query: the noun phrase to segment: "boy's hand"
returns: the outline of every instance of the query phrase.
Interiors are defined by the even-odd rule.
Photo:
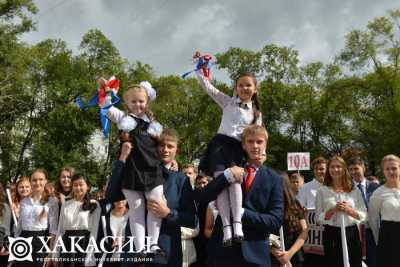
[[[125,162],[131,152],[131,151],[133,147],[131,143],[129,142],[124,142],[122,145],[121,149],[121,153],[119,159],[120,161]]]

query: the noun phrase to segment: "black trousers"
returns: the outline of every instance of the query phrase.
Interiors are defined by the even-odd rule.
[[[378,243],[377,250],[377,262],[376,266],[379,267],[383,266],[386,267],[399,267],[399,257],[400,251],[399,252],[400,229],[400,222],[388,221],[382,221],[381,223]]]
[[[340,227],[336,227],[325,225],[323,233],[323,243],[325,258],[325,262],[326,266],[333,267],[344,267],[343,261],[342,244],[341,235],[341,231]],[[362,267],[362,253],[360,237],[359,231],[357,225],[346,227],[346,237],[349,257],[350,267]]]

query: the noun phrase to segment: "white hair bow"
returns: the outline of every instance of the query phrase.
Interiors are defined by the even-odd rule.
[[[142,81],[141,83],[140,81],[140,86],[146,89],[147,92],[149,97],[150,101],[154,101],[156,98],[156,91],[148,81]]]

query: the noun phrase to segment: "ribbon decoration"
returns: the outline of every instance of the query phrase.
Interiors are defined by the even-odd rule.
[[[104,84],[99,87],[95,95],[91,98],[87,104],[82,102],[80,96],[75,99],[75,103],[77,104],[80,109],[85,110],[93,106],[98,105],[100,108],[99,116],[101,122],[103,135],[107,138],[109,133],[110,128],[110,124],[109,120],[106,115],[108,109],[112,106],[118,103],[120,99],[117,95],[119,88],[119,80],[113,75],[109,80],[104,82]]]
[[[208,54],[201,55],[200,52],[196,52],[194,56],[193,55],[193,59],[196,64],[195,69],[185,73],[181,76],[184,79],[191,73],[195,71],[201,70],[203,75],[206,79],[210,79],[211,77],[211,68],[214,63],[210,60],[212,60],[212,55]]]
[[[283,227],[282,225],[279,230],[280,239],[281,243],[281,251],[284,252],[285,252],[284,234]],[[287,264],[284,264],[283,267],[287,267]]]
[[[10,190],[9,188],[6,188],[6,192],[10,207],[10,209],[11,211],[14,224],[17,228],[18,225],[18,222],[15,211],[13,207],[13,203]]]
[[[347,240],[346,236],[345,217],[344,212],[340,212],[339,215],[340,224],[341,234],[343,261],[344,267],[350,267],[348,249]],[[341,201],[345,200],[344,196],[341,194],[339,194],[339,201]]]

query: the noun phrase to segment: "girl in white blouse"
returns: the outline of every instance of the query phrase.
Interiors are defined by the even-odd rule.
[[[102,219],[100,223],[102,228],[99,232],[98,242],[101,242],[101,239],[105,236],[111,236],[115,238],[114,240],[108,239],[107,240],[105,247],[108,251],[117,250],[119,245],[121,245],[125,236],[128,218],[128,209],[126,200],[122,200],[113,203],[111,210],[105,214],[104,219]],[[113,253],[107,253],[105,258],[99,260],[99,264],[101,261],[103,267],[118,267],[122,266],[122,261],[120,253],[115,252]],[[105,222],[105,225],[102,223]]]
[[[6,245],[5,247],[5,242],[10,234],[11,215],[11,211],[9,206],[7,203],[6,198],[6,194],[3,186],[0,182],[0,229],[1,233],[0,244],[0,266],[6,266],[8,261],[8,253]]]
[[[334,267],[344,267],[343,260],[341,236],[341,216],[344,216],[344,221],[346,228],[346,237],[348,248],[350,267],[362,267],[362,255],[360,237],[358,224],[366,219],[366,210],[361,193],[358,189],[354,187],[345,162],[341,157],[335,156],[330,159],[327,166],[328,170],[324,180],[324,185],[317,191],[316,200],[316,216],[319,223],[324,225],[323,236],[323,241],[325,260],[327,266]]]
[[[200,162],[199,169],[208,175],[213,177],[217,177],[226,169],[235,165],[240,166],[244,163],[245,155],[241,142],[243,130],[248,126],[252,124],[262,125],[262,118],[257,93],[257,81],[255,75],[249,72],[242,73],[236,78],[234,89],[234,96],[229,96],[214,87],[207,78],[202,75],[201,71],[197,71],[196,73],[201,85],[209,95],[222,109],[222,118],[217,135],[213,137],[208,146],[204,156]],[[241,242],[243,239],[243,234],[241,221],[242,213],[242,192],[240,184],[236,183],[232,183],[229,187],[221,192],[216,201],[219,210],[223,225],[223,246],[231,246],[233,242]],[[200,54],[197,51],[194,58]],[[232,216],[232,225],[231,222],[231,214]]]
[[[381,166],[386,180],[385,184],[374,191],[370,199],[368,212],[369,218],[369,224],[373,233],[377,246],[377,262],[376,266],[381,266],[390,267],[399,266],[399,253],[398,246],[400,238],[400,157],[393,155],[387,155],[382,160]]]
[[[56,240],[61,237],[68,252],[71,251],[71,238],[75,237],[76,241],[79,237],[83,237],[78,243],[85,251],[86,249],[90,238],[96,240],[98,231],[101,209],[97,201],[90,199],[89,193],[91,185],[88,179],[84,176],[78,173],[73,175],[71,180],[72,184],[72,198],[68,199],[62,204],[61,208]],[[81,266],[94,266],[96,265],[94,253],[85,254],[80,252],[75,248],[76,253],[60,253],[61,260],[58,265],[63,267],[70,266],[78,267]]]
[[[32,172],[30,180],[32,189],[31,195],[22,199],[20,203],[20,211],[16,236],[26,238],[33,237],[32,244],[32,254],[33,262],[26,261],[22,262],[17,262],[13,265],[25,267],[31,266],[38,267],[43,265],[43,261],[46,254],[38,252],[43,246],[39,238],[41,236],[45,237],[49,236],[53,239],[57,232],[58,216],[58,205],[56,200],[48,195],[45,190],[45,186],[47,182],[47,177],[43,169],[37,169]]]

